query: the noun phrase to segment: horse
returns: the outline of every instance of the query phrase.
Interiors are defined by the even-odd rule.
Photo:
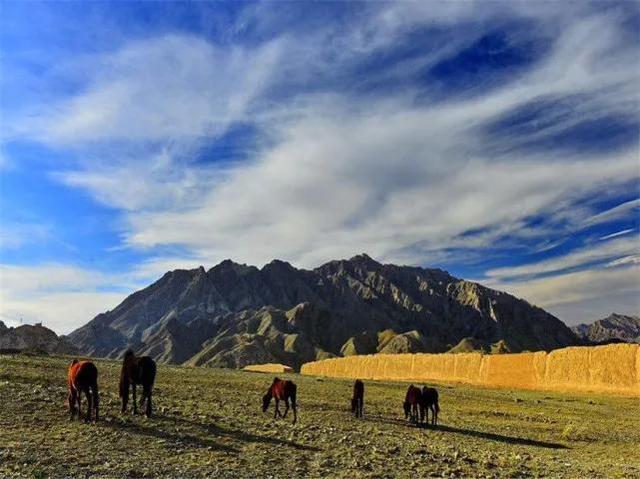
[[[364,394],[364,385],[361,380],[357,379],[354,383],[353,388],[353,394],[351,402],[351,412],[357,417],[363,418]]]
[[[98,373],[96,366],[91,361],[79,361],[75,359],[69,364],[67,381],[69,393],[68,400],[70,419],[73,419],[75,415],[81,416],[81,394],[84,393],[87,398],[88,405],[87,414],[84,421],[88,422],[91,420],[92,412],[95,414],[95,421],[99,420],[99,399],[97,379]]]
[[[266,412],[273,397],[275,400],[275,406],[274,419],[278,417],[285,418],[289,409],[289,400],[291,400],[291,405],[293,412],[293,424],[295,424],[297,420],[297,412],[296,395],[297,387],[291,380],[283,380],[275,377],[267,392],[263,397],[262,402],[262,411]],[[285,409],[284,414],[280,413],[279,406],[279,400],[285,400]]]
[[[422,390],[422,407],[426,414],[426,423],[429,424],[429,411],[430,409],[432,414],[432,418],[431,425],[437,425],[437,421],[439,410],[440,410],[438,402],[438,394],[437,389],[424,386]]]
[[[124,356],[119,387],[119,391],[122,402],[121,413],[126,413],[129,396],[129,387],[132,386],[133,392],[133,408],[134,414],[137,414],[137,410],[136,389],[138,384],[142,385],[143,390],[140,406],[142,408],[146,400],[145,417],[151,417],[152,413],[152,392],[156,374],[156,362],[149,356],[136,357],[132,350],[127,350]]]
[[[412,423],[421,423],[424,419],[424,410],[422,404],[422,394],[420,389],[411,384],[407,390],[403,406],[405,415],[405,419],[407,419]]]

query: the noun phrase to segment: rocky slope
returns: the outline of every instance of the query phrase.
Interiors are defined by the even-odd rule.
[[[571,328],[576,335],[583,339],[592,343],[603,343],[615,341],[634,342],[640,342],[640,316],[632,316],[613,313],[607,317],[596,321],[590,324],[581,324]]]
[[[543,310],[505,293],[453,277],[443,270],[380,264],[364,254],[346,260],[332,261],[312,270],[297,269],[285,262],[275,260],[260,269],[226,260],[207,271],[203,268],[168,272],[154,284],[129,296],[114,310],[101,314],[69,336],[70,340],[87,355],[116,357],[129,346],[165,362],[237,367],[253,363],[276,362],[298,366],[304,362],[334,355],[363,354],[377,352],[445,352],[454,347],[464,338],[488,347],[501,341],[512,351],[552,349],[578,343],[578,339],[561,321]]]
[[[22,325],[14,328],[8,327],[0,320],[0,351],[25,351],[23,350],[43,352],[51,354],[74,354],[78,350],[64,338],[57,336],[55,332],[39,324],[33,325]]]

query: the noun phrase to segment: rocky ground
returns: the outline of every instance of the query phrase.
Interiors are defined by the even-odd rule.
[[[364,478],[411,477],[640,477],[640,401],[636,399],[481,389],[462,386],[439,386],[441,397],[441,425],[436,428],[409,427],[400,416],[406,383],[366,383],[365,420],[356,420],[347,412],[352,382],[291,375],[298,385],[300,416],[298,425],[259,412],[260,399],[271,380],[271,375],[225,370],[160,366],[157,381],[155,418],[119,414],[117,387],[119,363],[99,360],[102,417],[96,425],[67,419],[65,379],[68,358],[0,356],[0,477],[84,477],[117,478],[157,477],[196,478],[202,477],[281,478],[314,477]]]

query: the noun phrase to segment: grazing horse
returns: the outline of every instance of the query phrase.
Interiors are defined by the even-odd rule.
[[[263,397],[262,411],[266,412],[273,397],[275,400],[275,407],[274,418],[279,417],[285,418],[289,409],[289,400],[291,400],[291,405],[293,412],[293,424],[295,424],[297,420],[297,414],[296,395],[297,387],[291,380],[283,380],[276,377],[273,381],[267,392]],[[279,406],[279,400],[285,400],[285,409],[284,414],[280,413]]]
[[[357,379],[354,383],[353,388],[353,394],[351,402],[351,410],[355,415],[355,417],[363,418],[364,394],[364,385],[361,380]]]
[[[143,390],[140,406],[142,408],[146,400],[145,416],[151,417],[152,411],[152,392],[156,374],[156,362],[149,356],[136,357],[132,350],[127,350],[124,355],[119,388],[120,396],[122,400],[122,413],[126,413],[129,396],[129,387],[132,386],[133,398],[133,406],[134,414],[137,414],[137,410],[136,389],[138,384],[142,385]]]
[[[423,421],[424,417],[424,411],[422,405],[422,394],[419,388],[411,384],[408,388],[403,405],[405,415],[405,419],[409,419],[413,423],[418,423]]]
[[[90,422],[93,411],[95,414],[95,422],[99,417],[99,400],[97,380],[98,374],[96,366],[91,361],[79,361],[75,358],[69,366],[67,379],[69,392],[68,399],[70,418],[71,420],[76,414],[81,417],[81,394],[84,393],[87,399],[88,405],[87,414],[84,421]]]
[[[440,410],[438,402],[438,394],[437,389],[424,386],[422,390],[422,408],[426,414],[426,423],[429,424],[429,409],[432,413],[432,418],[431,425],[437,425],[437,421],[439,410]]]

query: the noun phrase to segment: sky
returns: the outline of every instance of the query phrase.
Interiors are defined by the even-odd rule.
[[[635,2],[276,2],[3,2],[0,8],[0,319],[9,325],[40,321],[60,334],[70,332],[172,269],[214,265],[224,259],[261,266],[277,257],[304,269],[364,252],[382,262],[442,268],[457,276],[510,292],[550,311],[568,324],[593,321],[614,312],[638,315],[640,308],[640,5]]]

